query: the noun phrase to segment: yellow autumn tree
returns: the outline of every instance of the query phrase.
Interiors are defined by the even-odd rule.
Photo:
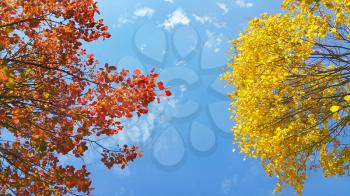
[[[228,66],[230,70],[222,75],[222,79],[227,80],[229,84],[236,86],[236,91],[228,94],[232,102],[229,109],[232,113],[232,119],[237,123],[232,129],[234,135],[234,144],[238,146],[241,152],[253,158],[258,158],[269,175],[277,177],[278,181],[274,190],[278,192],[288,184],[294,188],[298,194],[302,194],[303,186],[307,176],[307,171],[318,168],[322,169],[324,176],[349,175],[350,171],[350,64],[350,0],[285,0],[282,4],[283,14],[268,15],[264,14],[259,18],[252,19],[247,27],[237,40],[232,40],[232,58]]]

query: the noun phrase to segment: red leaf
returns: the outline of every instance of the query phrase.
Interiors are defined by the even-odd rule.
[[[105,33],[105,38],[107,38],[107,39],[111,37],[111,34],[107,33],[106,35]]]
[[[165,91],[166,96],[171,96],[173,94],[168,90]]]
[[[159,82],[157,83],[158,85],[159,90],[164,90],[165,88],[163,82]]]
[[[77,102],[82,104],[83,102],[82,98],[78,98],[77,101]]]
[[[114,66],[110,66],[109,69],[112,71],[118,69]]]

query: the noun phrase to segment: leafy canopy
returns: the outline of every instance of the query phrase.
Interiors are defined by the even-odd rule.
[[[222,78],[236,87],[236,91],[230,93],[232,117],[237,123],[232,129],[234,136],[233,143],[238,145],[241,152],[253,158],[259,158],[266,172],[271,176],[276,176],[278,180],[275,191],[280,191],[285,184],[290,184],[300,195],[307,176],[307,171],[318,168],[323,170],[324,176],[349,175],[350,163],[349,129],[350,119],[350,33],[350,0],[285,0],[281,5],[285,10],[284,14],[269,15],[265,14],[250,21],[249,26],[237,39],[232,41],[232,59],[228,66],[232,70],[223,74]]]
[[[138,69],[132,73],[126,70],[119,70],[114,66],[109,65],[99,66],[93,54],[88,54],[81,44],[103,38],[109,38],[108,27],[104,25],[103,20],[96,17],[99,12],[96,3],[92,0],[0,0],[0,194],[11,193],[19,195],[45,195],[70,193],[74,194],[80,192],[89,194],[91,190],[91,182],[86,166],[82,164],[81,169],[68,165],[64,165],[58,160],[58,156],[73,154],[77,159],[82,157],[89,147],[93,147],[100,152],[102,162],[109,168],[116,164],[123,168],[140,154],[137,147],[120,146],[116,143],[113,148],[107,148],[100,143],[99,136],[113,136],[124,129],[120,119],[132,117],[135,113],[139,116],[148,112],[148,105],[161,96],[171,96],[170,91],[164,87],[162,82],[157,82],[158,75],[153,71],[148,75],[143,75]]]

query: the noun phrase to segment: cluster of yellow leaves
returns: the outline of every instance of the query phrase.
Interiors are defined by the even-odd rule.
[[[342,25],[349,26],[350,24],[350,16],[349,18],[350,10],[350,0],[298,0],[284,0],[281,7],[292,12],[300,11],[302,13],[310,13],[327,16],[327,17],[332,18],[333,27],[331,27],[331,32],[337,35],[338,27],[341,27]],[[350,39],[349,33],[347,39]]]
[[[260,158],[265,171],[271,176],[276,176],[278,180],[275,190],[279,192],[286,183],[291,185],[298,193],[302,193],[304,182],[307,178],[306,170],[322,167],[325,176],[344,175],[346,170],[349,170],[350,156],[350,148],[341,144],[341,136],[346,126],[350,124],[349,105],[350,101],[348,81],[343,77],[343,72],[327,61],[312,61],[311,57],[318,43],[327,41],[327,36],[334,33],[333,27],[337,30],[341,26],[350,26],[350,20],[348,16],[350,12],[350,0],[303,1],[285,0],[282,5],[288,11],[284,14],[268,15],[264,14],[259,18],[255,18],[249,22],[249,26],[237,39],[232,41],[232,58],[228,66],[232,70],[223,74],[222,78],[236,87],[236,91],[228,95],[232,101],[230,110],[233,114],[233,118],[236,122],[236,126],[232,128],[234,135],[233,144],[237,144],[241,152],[253,158]]]

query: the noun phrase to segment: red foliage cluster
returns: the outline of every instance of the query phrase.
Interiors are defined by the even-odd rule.
[[[108,28],[103,23],[103,19],[97,20],[98,9],[96,3],[92,0],[0,0],[0,158],[0,193],[11,192],[22,195],[36,194],[43,195],[83,192],[89,194],[91,190],[91,181],[88,177],[89,173],[84,165],[79,170],[71,166],[62,166],[57,157],[71,153],[81,158],[88,149],[88,144],[94,145],[100,148],[102,161],[109,168],[114,165],[118,165],[124,168],[129,162],[142,155],[138,148],[125,146],[121,147],[117,145],[112,149],[106,148],[93,138],[103,135],[111,136],[116,134],[123,129],[120,119],[124,117],[131,118],[134,114],[139,116],[148,112],[148,105],[161,96],[171,96],[170,92],[161,82],[157,82],[158,75],[153,71],[148,75],[144,75],[138,69],[131,74],[126,70],[117,70],[116,66],[107,65],[100,67],[92,54],[86,54],[86,50],[82,48],[83,42],[90,42],[100,38],[109,38]],[[14,140],[6,140],[5,133],[12,133]]]

